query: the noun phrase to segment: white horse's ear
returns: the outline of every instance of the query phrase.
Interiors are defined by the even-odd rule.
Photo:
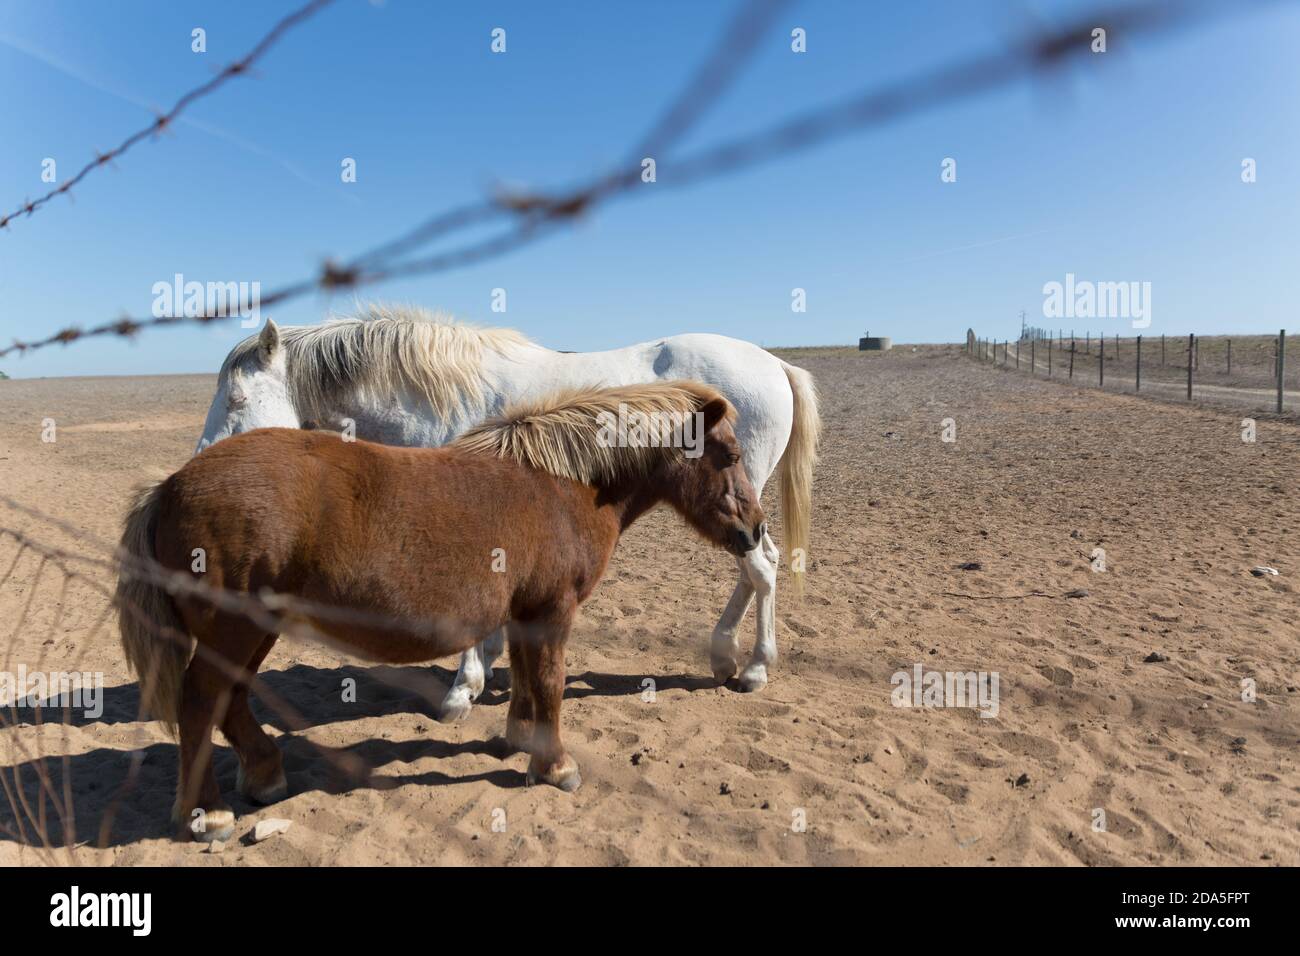
[[[278,326],[268,317],[259,335],[258,344],[259,357],[265,362],[269,362],[280,348],[280,336]]]

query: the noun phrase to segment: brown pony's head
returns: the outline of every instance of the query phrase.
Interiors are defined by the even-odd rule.
[[[734,431],[735,408],[714,388],[692,381],[668,381],[610,388],[595,388],[556,392],[527,405],[520,405],[460,436],[454,446],[515,460],[523,464],[596,487],[613,498],[630,498],[634,503],[628,512],[633,520],[659,500],[673,505],[704,538],[740,556],[758,546],[764,531],[764,516],[742,462],[741,450]]]
[[[699,424],[696,446],[686,453],[667,460],[668,486],[665,490],[666,498],[702,536],[739,557],[759,546],[766,528],[765,516],[742,462],[742,451],[734,430],[735,410],[725,398],[711,390],[702,391],[696,420]]]

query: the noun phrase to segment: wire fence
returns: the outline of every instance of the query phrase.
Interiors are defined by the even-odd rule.
[[[29,531],[0,526],[0,543],[8,542],[13,551],[0,578],[0,591],[16,581],[28,595],[14,621],[4,666],[5,675],[14,675],[13,657],[19,634],[34,626],[41,649],[31,667],[23,665],[22,674],[45,676],[47,648],[55,645],[67,608],[78,607],[80,617],[94,617],[73,658],[58,673],[77,676],[91,651],[101,652],[100,660],[118,657],[110,632],[114,614],[131,615],[159,642],[180,643],[188,652],[193,644],[190,636],[154,622],[138,605],[117,606],[112,584],[120,574],[158,585],[172,597],[195,599],[223,612],[244,618],[269,632],[334,649],[339,645],[311,621],[375,627],[428,639],[434,632],[462,629],[458,621],[400,618],[351,607],[332,606],[266,590],[253,594],[214,587],[195,575],[168,568],[153,559],[130,555],[61,520],[2,495],[0,502],[12,513],[44,526],[44,532],[74,538],[77,550],[48,544]],[[108,846],[121,802],[134,792],[146,740],[142,735],[124,776],[88,831],[77,829],[67,731],[74,723],[72,689],[52,679],[34,701],[24,680],[0,708],[0,729],[34,728],[28,740],[16,732],[6,734],[8,765],[0,769],[9,818],[0,815],[0,834],[37,851],[42,862],[55,863],[60,849],[73,861],[76,846]],[[193,651],[251,691],[287,733],[304,733],[312,726],[302,713],[264,680],[197,645]],[[428,670],[390,670],[368,676],[427,709],[435,711],[447,687]],[[353,754],[307,740],[318,756],[326,760],[340,779],[361,785],[370,783],[369,769]],[[53,611],[44,627],[35,623],[37,599],[47,578],[54,581]],[[45,753],[47,715],[53,711],[63,729],[61,752],[57,758]],[[144,703],[155,675],[140,675],[139,705],[133,721],[145,727]],[[528,632],[519,628],[515,636],[528,640]]]
[[[751,0],[734,21],[736,34],[724,33],[709,57],[639,145],[659,155],[633,150],[632,160],[577,186],[552,192],[500,191],[494,196],[441,211],[393,239],[342,262],[326,261],[315,274],[280,286],[260,298],[261,307],[277,305],[312,293],[354,289],[390,280],[444,272],[499,257],[537,241],[602,204],[620,198],[687,186],[724,176],[843,137],[1002,89],[1021,79],[1037,77],[1071,60],[1092,56],[1093,30],[1105,29],[1112,38],[1126,40],[1178,30],[1218,17],[1288,0],[1156,0],[1095,8],[1056,28],[1038,27],[1023,41],[829,103],[739,137],[674,157],[670,152],[728,86],[754,52],[762,32],[752,24],[768,25],[788,0]],[[239,316],[227,303],[190,314],[116,318],[88,328],[72,324],[42,339],[15,342],[0,350],[0,357],[101,336],[131,337],[148,328],[191,322],[201,324]],[[416,251],[454,234],[502,222],[496,234],[423,256]],[[646,181],[642,161],[655,160],[654,183]],[[318,3],[299,10],[297,23],[318,9]]]
[[[1280,415],[1300,409],[1300,391],[1288,387],[1287,338],[1284,328],[1275,336],[1137,336],[1125,339],[1115,334],[1071,333],[1035,334],[1012,340],[985,339],[969,333],[965,351],[974,358],[1002,368],[1052,380],[1164,398],[1267,409]],[[1297,384],[1294,371],[1289,384]]]
[[[505,191],[434,214],[400,235],[342,262],[325,262],[315,274],[285,284],[260,299],[267,307],[314,292],[356,288],[396,278],[441,272],[497,257],[531,244],[608,201],[716,179],[859,132],[998,90],[1089,54],[1094,29],[1104,28],[1116,39],[1166,33],[1214,17],[1283,0],[1142,2],[1092,9],[1058,28],[1040,27],[1022,41],[817,107],[744,135],[676,155],[682,141],[739,75],[779,16],[790,6],[789,0],[752,0],[740,7],[707,58],[626,157],[606,173],[571,187],[547,192]],[[25,596],[8,634],[3,674],[11,675],[21,634],[24,648],[40,647],[32,668],[39,674],[71,615],[77,618],[76,650],[67,665],[76,673],[92,653],[118,660],[116,650],[102,647],[116,612],[143,618],[140,607],[113,607],[113,576],[123,573],[143,576],[170,591],[251,620],[269,631],[329,644],[327,637],[303,619],[351,621],[374,618],[356,609],[323,606],[282,594],[247,594],[214,589],[195,576],[115,553],[114,545],[7,496],[0,499],[12,520],[0,526],[0,586]],[[150,746],[142,711],[123,719],[135,726],[136,747],[92,806],[93,820],[79,819],[68,734],[75,720],[67,696],[56,694],[21,705],[13,696],[0,710],[0,723],[9,761],[0,771],[6,814],[0,814],[0,835],[33,851],[42,862],[78,861],[77,848],[110,846],[124,801],[136,792]],[[333,0],[312,0],[278,22],[249,53],[177,100],[170,110],[93,160],[63,185],[1,217],[0,227],[33,215],[104,167],[169,128],[186,109],[249,71],[285,35],[321,12]],[[142,318],[122,317],[91,326],[71,325],[44,338],[16,342],[0,350],[0,357],[106,336],[131,337],[153,327],[229,319],[238,313],[223,309]],[[312,725],[265,681],[248,673],[237,677],[291,734],[306,730]],[[435,707],[446,688],[428,671],[419,679],[373,675]],[[370,770],[352,753],[311,743],[346,780],[367,780]],[[491,236],[437,251],[427,249],[434,243],[488,225],[497,229]],[[383,620],[386,627],[423,632],[456,622]],[[190,642],[188,636],[154,628],[157,640]],[[643,159],[654,159],[657,171],[653,186],[643,176]],[[63,735],[53,753],[48,744],[55,725]]]
[[[27,200],[8,214],[0,215],[0,229],[6,228],[20,217],[29,217],[60,195],[67,195],[93,172],[114,162],[138,144],[156,138],[169,129],[190,106],[217,91],[234,78],[249,75],[253,67],[285,34],[310,18],[335,0],[313,0],[281,19],[247,54],[227,65],[208,81],[182,95],[167,111],[159,113],[153,122],[131,134],[110,150],[97,154],[76,173],[57,187],[32,200]]]

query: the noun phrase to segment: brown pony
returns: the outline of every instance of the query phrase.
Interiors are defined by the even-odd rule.
[[[718,392],[695,382],[672,382],[560,394],[481,425],[447,447],[427,449],[344,441],[334,433],[269,428],[238,435],[209,447],[165,481],[141,490],[130,511],[121,543],[116,598],[125,657],[140,679],[145,707],[179,734],[179,779],[173,818],[183,826],[202,809],[201,840],[227,839],[235,817],[223,799],[211,765],[211,730],[218,726],[240,757],[239,790],[255,802],[274,802],[288,794],[280,753],[248,709],[249,682],[289,622],[304,623],[325,640],[370,660],[398,664],[423,662],[464,651],[501,626],[507,626],[513,687],[507,721],[507,741],[531,755],[526,778],[572,791],[581,783],[578,768],[561,743],[559,719],[565,677],[564,648],[577,609],[599,582],[623,529],[661,501],[674,507],[705,539],[738,555],[753,549],[763,538],[764,516],[743,466],[733,428],[735,410]],[[274,591],[273,616],[246,614],[211,595],[262,594]],[[629,440],[611,440],[615,420],[649,423]],[[195,572],[197,548],[207,568]]]

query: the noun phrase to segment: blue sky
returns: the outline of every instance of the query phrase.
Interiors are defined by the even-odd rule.
[[[1300,4],[1283,4],[1172,36],[1132,41],[1112,34],[1107,53],[1077,61],[1056,77],[946,107],[706,184],[653,191],[671,176],[671,157],[660,158],[659,182],[526,250],[471,268],[371,287],[362,296],[440,308],[470,322],[514,326],[553,348],[595,350],[685,331],[713,331],[772,345],[851,343],[867,329],[903,341],[960,341],[967,326],[999,339],[1017,334],[1021,308],[1041,321],[1044,283],[1078,278],[1152,283],[1152,333],[1271,332],[1298,324],[1295,225],[1300,219],[1300,130],[1296,123]],[[0,340],[41,337],[64,326],[150,313],[153,285],[181,272],[192,281],[261,281],[264,291],[311,274],[324,257],[347,258],[501,181],[547,187],[594,174],[624,157],[714,44],[735,8],[731,2],[441,2],[340,0],[271,51],[253,79],[238,80],[201,103],[164,139],[142,145],[41,212],[0,234]],[[150,119],[147,105],[164,105],[249,48],[295,2],[0,1],[0,204],[8,209],[45,191],[40,163],[54,157],[61,178]],[[803,0],[777,20],[739,80],[682,144],[685,149],[744,132],[831,99],[1009,42],[1032,21],[1062,22],[1083,3]],[[134,343],[101,339],[0,361],[11,376],[212,371],[243,331],[230,322],[220,329],[158,329]],[[266,311],[281,324],[308,324],[353,307],[352,293],[304,298]],[[1068,325],[1132,334],[1125,319]],[[807,29],[808,53],[790,52],[791,28]],[[489,52],[492,28],[507,30],[507,53]],[[1258,161],[1258,183],[1241,183],[1242,158]],[[340,182],[342,158],[356,158],[357,183]],[[207,30],[207,54],[190,51],[192,28]],[[939,181],[943,158],[957,159],[957,182]],[[791,312],[791,289],[806,289],[807,313]],[[491,312],[493,288],[507,290],[507,313]]]

